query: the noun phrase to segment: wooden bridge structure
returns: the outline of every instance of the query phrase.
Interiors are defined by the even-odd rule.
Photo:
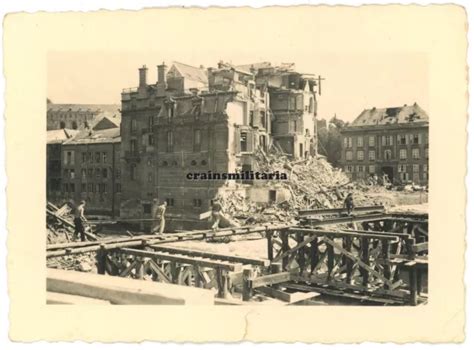
[[[347,299],[354,299],[372,304],[415,305],[426,301],[424,290],[427,283],[428,259],[428,217],[421,215],[406,215],[386,213],[383,207],[365,207],[348,216],[342,209],[299,211],[299,222],[260,225],[216,230],[194,231],[156,235],[144,235],[116,239],[48,245],[46,255],[48,259],[74,254],[95,253],[98,273],[216,290],[216,297],[223,300],[230,294],[242,296],[242,302],[248,302],[261,294],[290,303],[318,295]],[[197,250],[172,247],[166,244],[179,241],[217,239],[232,236],[258,234],[267,239],[267,257],[261,258],[211,253]]]

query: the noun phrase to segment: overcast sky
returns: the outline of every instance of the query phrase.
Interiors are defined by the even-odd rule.
[[[220,59],[237,64],[246,64],[251,62],[268,61],[277,64],[284,62],[294,62],[298,71],[320,75],[325,79],[322,84],[322,94],[319,98],[318,115],[321,119],[331,117],[335,114],[346,121],[352,121],[364,108],[398,106],[416,102],[428,112],[428,62],[425,56],[414,54],[331,54],[323,53],[309,57],[304,55],[252,55],[251,53],[221,54],[206,55],[205,59],[186,54],[174,55],[165,51],[161,52],[86,52],[50,53],[48,61],[48,96],[54,103],[74,103],[97,104],[120,103],[120,93],[122,88],[138,86],[138,68],[145,63],[148,67],[148,83],[154,83],[157,77],[156,65],[164,61],[168,63],[174,60],[193,65],[215,66]]]

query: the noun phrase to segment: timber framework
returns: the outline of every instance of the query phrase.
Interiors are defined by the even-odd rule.
[[[321,298],[334,298],[342,301],[363,303],[371,305],[418,305],[427,301],[428,252],[428,216],[409,213],[388,213],[383,206],[359,207],[351,216],[347,216],[342,209],[300,210],[298,220],[289,224],[265,224],[215,230],[191,231],[169,234],[135,236],[131,237],[47,245],[46,255],[49,263],[52,259],[94,253],[98,274],[158,282],[158,286],[173,284],[214,291],[214,304],[244,304],[274,301],[284,304],[303,303],[308,305],[317,304]],[[217,240],[235,236],[244,236],[258,233],[267,241],[267,254],[266,258],[213,253],[192,249],[171,246],[167,243],[191,240]],[[48,292],[60,292],[50,286],[57,286],[59,277],[55,277],[55,283],[48,281]]]

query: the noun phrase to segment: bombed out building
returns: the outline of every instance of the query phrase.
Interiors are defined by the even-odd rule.
[[[316,154],[315,129],[316,104],[315,81],[293,71],[290,67],[275,68],[267,65],[236,66],[221,62],[214,68],[193,67],[175,61],[169,68],[164,64],[157,66],[155,78],[151,83],[147,67],[139,68],[139,87],[122,91],[122,121],[121,125],[122,147],[122,172],[123,178],[121,212],[122,219],[151,217],[153,198],[168,202],[167,221],[175,229],[194,227],[207,227],[208,223],[197,220],[200,214],[209,210],[212,199],[221,191],[238,191],[259,201],[277,200],[284,193],[275,189],[261,189],[253,181],[229,181],[222,179],[210,181],[189,180],[186,174],[198,172],[231,173],[258,170],[255,158],[256,151],[266,151],[273,146],[295,158],[307,157]]]

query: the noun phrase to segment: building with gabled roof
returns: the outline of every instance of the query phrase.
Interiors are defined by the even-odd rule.
[[[53,201],[58,203],[71,202],[77,203],[81,200],[86,200],[86,214],[108,215],[114,217],[119,215],[121,196],[121,152],[121,131],[115,124],[104,121],[98,128],[84,129],[76,132],[75,136],[62,143],[60,161],[61,177],[61,196]]]
[[[63,104],[47,103],[47,130],[67,129],[80,130],[90,128],[97,123],[103,118],[106,117],[110,120],[114,120],[116,124],[120,124],[121,115],[119,110],[120,106],[113,104]]]
[[[385,176],[395,185],[413,183],[427,186],[429,179],[429,118],[427,113],[416,103],[397,107],[365,109],[350,125],[342,130],[342,149],[341,162],[347,175],[352,179],[365,181],[372,177],[379,179]]]

